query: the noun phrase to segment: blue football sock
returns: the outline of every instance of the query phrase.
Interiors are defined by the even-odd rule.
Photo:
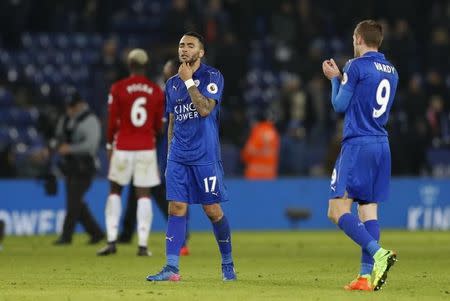
[[[174,216],[170,215],[168,219],[168,226],[166,234],[166,247],[167,265],[169,265],[178,268],[179,266],[179,258],[180,250],[185,239],[186,227],[186,216]]]
[[[371,275],[372,273],[373,268],[373,264],[363,263],[362,261],[360,268],[359,276],[360,275]]]
[[[224,215],[218,222],[212,223],[214,232],[219,248],[222,258],[222,264],[228,264],[233,262],[232,255],[231,236],[229,224],[227,219]]]
[[[188,240],[189,238],[189,210],[187,210],[186,215],[186,225],[185,240],[183,242],[182,247],[187,247]]]
[[[363,249],[362,250],[361,264],[360,275],[364,275],[371,274],[373,267],[374,262],[373,258],[368,252]],[[365,227],[368,233],[378,242],[380,237],[380,230],[378,220],[371,220],[364,222]]]
[[[346,213],[341,216],[338,222],[339,228],[343,230],[347,236],[348,236],[372,256],[377,252],[380,247],[377,242],[373,237],[369,234],[364,225],[356,216],[351,213]]]

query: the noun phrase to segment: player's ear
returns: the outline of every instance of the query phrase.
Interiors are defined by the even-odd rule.
[[[203,57],[205,52],[204,49],[200,49],[199,56],[201,59]]]
[[[363,41],[363,40],[361,36],[362,35],[356,34],[355,36],[356,40],[356,44],[359,45],[361,45]]]

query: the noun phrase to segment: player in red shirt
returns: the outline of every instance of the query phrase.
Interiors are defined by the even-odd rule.
[[[110,91],[108,102],[108,112],[107,147],[110,164],[108,176],[110,183],[110,192],[106,203],[105,214],[108,245],[97,252],[98,255],[103,256],[116,253],[116,242],[118,234],[118,228],[121,211],[121,195],[122,187],[129,184],[132,177],[134,187],[138,201],[137,209],[138,251],[139,256],[151,256],[147,248],[147,243],[153,216],[150,198],[150,188],[160,184],[160,180],[156,150],[156,134],[161,130],[164,104],[163,93],[159,86],[145,77],[146,65],[148,61],[148,57],[145,51],[141,49],[134,49],[129,53],[127,61],[131,75],[113,84]]]

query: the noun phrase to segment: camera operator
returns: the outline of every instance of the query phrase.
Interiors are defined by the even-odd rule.
[[[103,232],[92,215],[84,199],[85,194],[91,185],[96,171],[96,167],[95,160],[101,137],[101,132],[100,123],[95,114],[90,111],[87,103],[83,100],[78,92],[74,90],[70,92],[65,100],[66,109],[66,113],[58,122],[54,138],[50,144],[51,149],[60,156],[59,166],[62,172],[65,176],[66,196],[66,214],[64,222],[62,234],[54,243],[56,245],[65,245],[71,243],[76,224],[79,221],[90,236],[89,244],[95,244],[102,240],[105,236]]]

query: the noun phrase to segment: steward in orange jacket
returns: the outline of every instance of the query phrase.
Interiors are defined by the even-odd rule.
[[[254,180],[261,179],[273,179],[277,177],[278,173],[279,154],[280,144],[280,138],[276,128],[272,122],[268,121],[260,121],[255,124],[252,129],[249,137],[244,148],[241,153],[241,157],[246,166],[245,169],[245,178]]]

